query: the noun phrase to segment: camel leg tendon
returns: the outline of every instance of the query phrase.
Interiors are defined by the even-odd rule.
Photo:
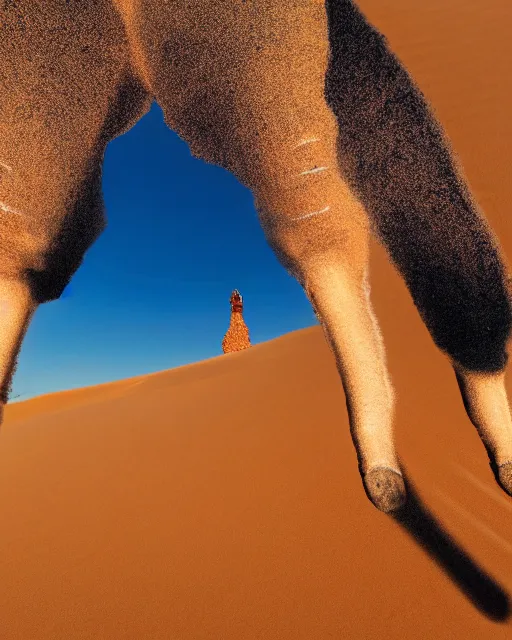
[[[368,212],[375,230],[404,279],[419,311],[437,346],[448,355],[453,365],[469,418],[475,426],[488,451],[493,469],[506,492],[512,495],[512,422],[505,387],[506,344],[511,329],[511,306],[504,267],[497,242],[471,195],[462,172],[450,150],[448,142],[422,94],[388,46],[382,35],[368,23],[351,0],[327,1],[331,57],[326,79],[326,96],[339,124],[338,153],[344,174]]]

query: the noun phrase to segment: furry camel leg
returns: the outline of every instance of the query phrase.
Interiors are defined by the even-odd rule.
[[[366,278],[350,272],[345,261],[330,261],[317,268],[312,265],[305,268],[304,275],[307,293],[323,326],[324,332],[334,354],[339,372],[345,389],[352,436],[357,452],[364,483],[369,496],[375,506],[385,512],[394,511],[405,502],[405,489],[395,448],[393,433],[394,405],[394,394],[386,364],[384,345],[369,296],[369,287]]]
[[[10,387],[16,366],[17,359],[24,336],[37,306],[33,299],[28,285],[19,280],[0,279],[0,425],[3,417],[3,407],[7,403]]]
[[[383,342],[369,297],[368,268],[370,231],[365,211],[353,195],[339,173],[336,159],[334,134],[323,139],[321,135],[310,136],[295,148],[272,159],[272,182],[256,190],[255,199],[264,231],[279,260],[302,285],[316,312],[336,361],[345,392],[351,430],[366,490],[374,505],[384,512],[396,510],[405,502],[405,489],[393,439],[394,393],[387,369]]]
[[[365,18],[353,1],[326,2],[332,47],[326,86],[327,100],[340,125],[338,147],[344,174],[357,192],[379,237],[410,291],[415,304],[435,343],[450,359],[454,367],[467,412],[487,448],[501,486],[512,496],[512,422],[505,387],[506,346],[512,330],[512,306],[507,284],[507,270],[498,242],[470,191],[466,178],[439,123],[421,92],[382,36]]]
[[[495,466],[497,470],[497,478],[501,486],[508,494],[512,496],[512,419],[505,386],[505,372],[491,373],[477,373],[465,370],[461,366],[454,365],[455,372],[466,410],[471,421],[477,430],[491,458],[491,466]]]

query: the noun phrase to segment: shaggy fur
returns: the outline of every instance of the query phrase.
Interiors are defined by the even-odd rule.
[[[183,94],[184,76],[192,62],[211,70],[200,49],[192,60],[183,38],[163,39],[160,53],[151,52],[151,45],[139,58],[130,54],[129,28],[108,0],[83,3],[52,0],[38,6],[30,0],[4,0],[0,30],[0,144],[0,160],[14,164],[12,173],[0,167],[0,195],[13,193],[25,217],[0,211],[0,272],[15,278],[21,271],[32,285],[37,303],[58,298],[89,248],[105,226],[101,189],[101,166],[106,143],[134,124],[148,109],[152,98],[144,86],[143,72],[133,59],[145,60],[150,80],[157,84],[169,122],[192,144],[200,137],[202,147],[198,154],[235,172],[248,185],[241,155],[254,162],[250,135],[247,150],[224,148],[239,120],[228,80]],[[402,275],[437,346],[465,368],[476,371],[502,371],[506,362],[505,344],[512,326],[511,306],[497,244],[466,187],[441,130],[423,96],[377,30],[371,26],[351,0],[328,0],[325,5],[329,27],[330,59],[325,82],[325,96],[338,121],[339,164],[367,211],[378,235]],[[186,106],[168,108],[169,78],[182,82],[172,95]],[[14,192],[37,193],[40,201],[31,207],[31,199]],[[259,47],[274,41],[273,32],[267,29]],[[257,3],[247,2],[245,11],[253,11],[256,24]],[[31,163],[33,175],[19,186]],[[48,139],[63,137],[50,149]],[[118,0],[118,8],[131,4]],[[207,19],[215,25],[214,14]]]
[[[505,345],[511,330],[512,316],[504,269],[495,239],[467,189],[462,173],[450,152],[448,143],[419,89],[390,49],[384,37],[370,25],[351,0],[328,0],[326,4],[328,16],[331,57],[326,80],[326,97],[337,118],[339,126],[339,159],[345,175],[365,206],[377,233],[403,277],[418,309],[437,346],[467,369],[477,371],[500,371],[506,363]]]

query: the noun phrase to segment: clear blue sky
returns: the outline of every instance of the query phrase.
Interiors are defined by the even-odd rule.
[[[191,156],[187,144],[165,126],[161,109],[154,103],[149,113],[129,132],[110,143],[105,154],[103,186],[108,228],[89,251],[62,298],[40,306],[26,336],[13,385],[13,401],[20,401],[44,393],[87,386],[180,366],[222,354],[221,342],[229,323],[231,289],[238,288],[244,297],[244,313],[253,345],[292,331],[318,323],[301,287],[277,262],[260,228],[250,191],[226,171]]]

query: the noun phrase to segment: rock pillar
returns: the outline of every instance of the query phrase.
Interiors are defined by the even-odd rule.
[[[245,323],[243,316],[243,298],[236,288],[232,293],[230,300],[231,308],[231,315],[229,328],[222,342],[222,348],[224,353],[228,353],[245,349],[251,346],[248,327]]]

